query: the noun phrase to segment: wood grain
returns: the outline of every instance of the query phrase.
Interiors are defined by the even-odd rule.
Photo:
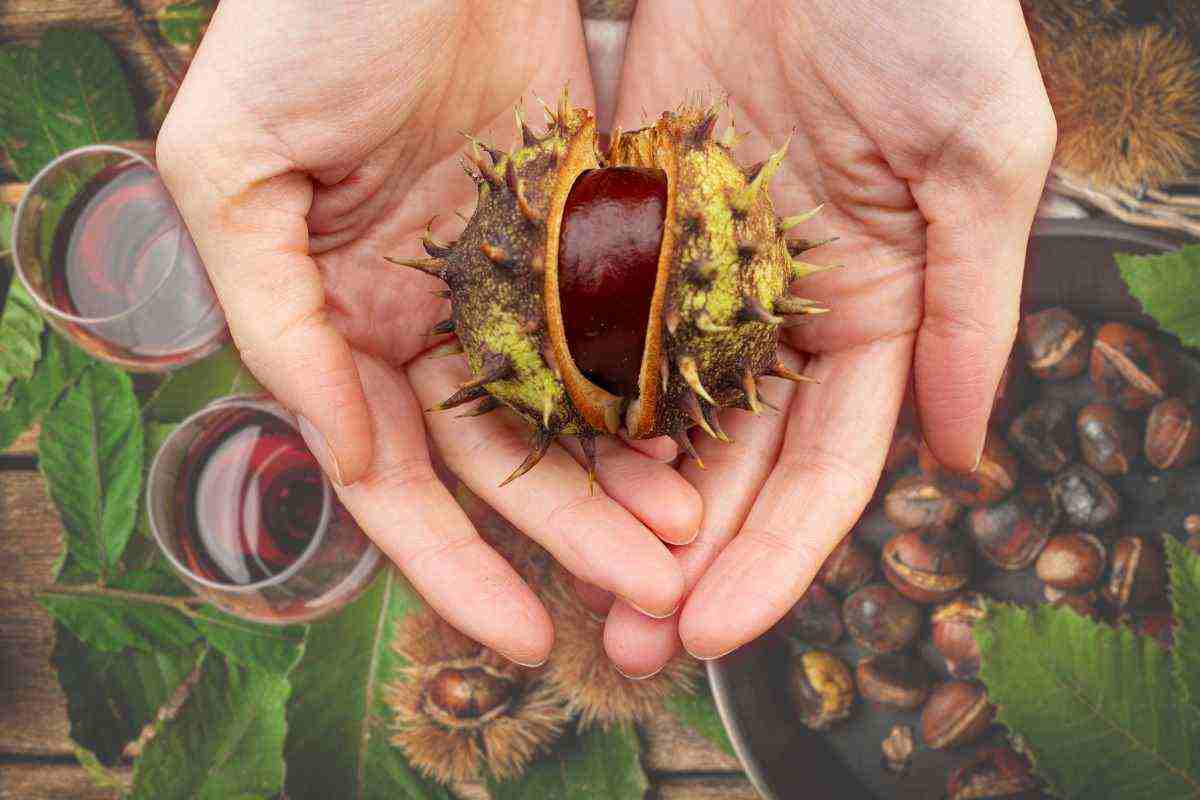
[[[110,800],[116,800],[118,793],[111,789],[96,787],[87,773],[80,766],[65,764],[33,764],[10,764],[0,765],[0,800]],[[127,778],[130,772],[127,768],[120,773]]]

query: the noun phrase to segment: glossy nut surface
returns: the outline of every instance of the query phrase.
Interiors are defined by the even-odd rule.
[[[1194,462],[1200,453],[1200,427],[1197,423],[1196,414],[1182,398],[1169,398],[1155,405],[1148,416],[1144,441],[1144,452],[1148,461],[1157,469],[1173,469],[1187,466]]]
[[[1028,407],[1013,420],[1009,428],[1008,437],[1013,447],[1026,463],[1043,473],[1054,474],[1076,459],[1077,451],[1074,417],[1068,404],[1061,400],[1042,399]]]
[[[830,646],[839,642],[844,633],[844,626],[841,619],[841,604],[825,587],[814,581],[801,598],[778,624],[778,631],[814,645]]]
[[[852,638],[861,646],[875,653],[897,652],[910,646],[917,638],[921,625],[921,616],[918,606],[900,594],[890,584],[876,583],[860,588],[848,597],[843,604],[843,620]]]
[[[1104,598],[1117,609],[1136,607],[1161,599],[1165,594],[1166,578],[1163,560],[1157,549],[1149,545],[1141,537],[1127,536],[1119,539],[1113,544],[1110,571],[1102,591]]]
[[[1167,366],[1158,346],[1145,331],[1126,324],[1113,322],[1103,325],[1097,332],[1090,359],[1089,376],[1102,398],[1128,411],[1143,410],[1166,396],[1168,375]]]
[[[1021,794],[1038,788],[1039,782],[1033,774],[1029,761],[1006,744],[983,747],[967,761],[956,767],[949,775],[947,786],[947,800],[992,800]]]
[[[940,602],[952,596],[965,587],[970,578],[972,561],[971,551],[955,536],[936,529],[906,531],[893,536],[883,548],[882,559],[883,570],[888,581],[897,591],[915,602],[925,604]]]
[[[1017,459],[998,431],[993,430],[988,433],[978,467],[973,472],[964,474],[945,469],[936,459],[928,447],[922,446],[918,458],[923,473],[935,479],[948,495],[960,504],[971,507],[989,505],[999,501],[1012,492],[1016,485],[1019,467]]]
[[[877,703],[903,709],[916,709],[924,703],[930,692],[930,675],[924,663],[908,654],[894,653],[873,656],[858,661],[855,672],[856,681],[860,695],[865,699]]]
[[[1050,492],[1063,515],[1065,523],[1075,527],[1090,529],[1101,529],[1118,520],[1121,509],[1120,497],[1110,483],[1092,468],[1082,464],[1073,464],[1054,476],[1050,484]]]
[[[1076,430],[1079,440],[1079,448],[1083,462],[1104,476],[1117,476],[1127,474],[1136,458],[1139,444],[1138,429],[1132,421],[1114,406],[1106,404],[1090,404],[1079,411],[1076,420]]]
[[[852,711],[855,695],[854,682],[848,666],[833,654],[819,650],[810,650],[797,657],[794,662],[791,677],[791,687],[796,710],[803,724],[814,730],[826,730],[836,723],[847,718]]]
[[[922,739],[930,748],[941,749],[968,744],[977,740],[984,734],[994,718],[995,709],[989,702],[983,684],[971,681],[950,681],[935,688],[925,706],[921,718]]]
[[[981,653],[973,634],[974,625],[986,617],[986,609],[983,596],[976,592],[966,592],[957,598],[937,607],[931,616],[931,627],[932,643],[936,651],[942,656],[951,675],[957,678],[971,678],[977,674],[981,663]]]
[[[991,564],[1006,571],[1021,570],[1033,563],[1058,523],[1060,515],[1057,505],[1047,489],[1039,484],[1028,484],[1016,494],[993,506],[971,510],[967,518],[967,529],[979,553]]]
[[[938,480],[920,474],[907,476],[896,482],[884,497],[884,512],[888,519],[898,526],[904,528],[945,527],[951,525],[962,511],[962,507],[942,486]]]
[[[1050,539],[1037,560],[1035,568],[1037,577],[1048,586],[1067,592],[1075,592],[1086,589],[1096,584],[1104,573],[1106,562],[1106,548],[1095,536],[1087,533],[1074,532],[1055,536]]]
[[[1030,371],[1037,377],[1046,380],[1060,380],[1078,375],[1086,369],[1089,347],[1086,325],[1069,311],[1060,306],[1025,315],[1020,324],[1020,338],[1027,352]]]
[[[817,574],[817,580],[828,589],[846,596],[873,580],[875,572],[875,562],[871,555],[858,544],[851,536],[847,535],[829,555]]]
[[[477,719],[507,704],[512,697],[515,689],[514,682],[480,667],[454,668],[447,667],[440,670],[431,678],[426,686],[426,696],[436,711],[458,720]]]

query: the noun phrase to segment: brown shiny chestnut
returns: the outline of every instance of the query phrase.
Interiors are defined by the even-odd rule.
[[[851,636],[858,645],[876,653],[890,653],[904,650],[916,640],[921,628],[921,616],[918,606],[897,592],[890,584],[876,583],[862,587],[849,596],[843,604],[843,620]]]
[[[851,535],[847,535],[826,559],[818,573],[816,580],[829,589],[843,595],[847,595],[872,581],[875,573],[875,562],[871,555],[858,544]]]
[[[1020,324],[1020,337],[1028,354],[1028,366],[1035,376],[1044,380],[1060,380],[1079,375],[1087,367],[1089,347],[1086,324],[1069,311],[1060,306],[1025,315]]]
[[[1134,608],[1160,600],[1165,596],[1166,578],[1164,561],[1157,549],[1136,536],[1127,536],[1119,539],[1113,544],[1110,571],[1102,592],[1105,599],[1116,609]]]
[[[939,529],[905,531],[894,536],[884,545],[881,559],[885,577],[897,591],[915,602],[925,604],[940,602],[949,598],[965,587],[970,578],[972,562],[971,552],[957,537]]]
[[[1077,592],[1093,586],[1104,573],[1107,555],[1105,546],[1093,534],[1074,532],[1055,536],[1050,539],[1036,561],[1035,571],[1038,578],[1048,586],[1067,592]]]
[[[811,729],[822,731],[847,718],[852,711],[855,697],[854,682],[849,669],[837,656],[823,650],[810,650],[795,658],[791,675],[791,689],[796,709],[803,724]]]
[[[967,518],[967,529],[979,553],[991,564],[1006,571],[1020,571],[1034,562],[1058,523],[1060,515],[1057,505],[1046,488],[1037,484],[1028,484],[1014,495],[991,507],[972,509]]]
[[[994,719],[995,708],[988,700],[984,685],[973,681],[950,681],[936,687],[925,705],[921,718],[922,739],[930,748],[943,749],[968,744],[981,738]]]
[[[1108,481],[1093,469],[1083,464],[1073,464],[1054,476],[1050,484],[1050,492],[1063,515],[1065,522],[1075,527],[1090,529],[1101,529],[1118,520],[1121,509],[1120,497]]]
[[[1016,487],[1019,466],[1016,458],[999,433],[994,430],[988,432],[979,464],[973,472],[965,474],[946,469],[938,462],[926,445],[921,447],[918,456],[922,473],[935,479],[948,495],[962,505],[973,507],[988,505],[1000,501]]]
[[[1103,399],[1115,403],[1126,411],[1144,410],[1167,395],[1168,368],[1159,348],[1145,331],[1123,323],[1112,322],[1104,325],[1097,331],[1090,358],[1089,375]]]
[[[980,800],[1010,797],[1037,789],[1040,783],[1033,774],[1029,761],[1006,744],[983,747],[968,760],[953,769],[948,778],[946,800]]]
[[[951,525],[962,511],[962,506],[943,487],[939,481],[923,474],[904,476],[894,484],[884,497],[883,505],[885,516],[900,528],[945,527]]]
[[[1079,411],[1076,420],[1076,427],[1083,462],[1104,476],[1117,476],[1127,474],[1136,458],[1139,444],[1138,430],[1133,421],[1111,404],[1090,404]]]
[[[831,646],[837,643],[844,635],[844,626],[841,619],[839,601],[821,584],[813,582],[794,606],[784,617],[777,626],[778,631],[814,645]]]
[[[1069,405],[1063,401],[1051,399],[1042,399],[1029,406],[1014,419],[1009,427],[1008,438],[1013,447],[1027,463],[1039,471],[1048,474],[1056,473],[1074,460],[1077,453],[1075,424]]]
[[[924,703],[930,692],[930,674],[924,663],[908,654],[893,653],[872,656],[859,661],[856,667],[855,675],[859,693],[863,698],[872,702],[907,710],[916,709]]]
[[[1197,423],[1196,415],[1183,399],[1174,397],[1158,402],[1150,412],[1147,422],[1144,443],[1144,450],[1147,460],[1157,469],[1171,469],[1185,467],[1194,462],[1200,453],[1200,427]]]
[[[932,645],[945,661],[948,671],[953,677],[962,679],[974,677],[978,673],[981,663],[981,653],[973,635],[973,626],[986,617],[986,608],[983,596],[976,592],[965,592],[957,598],[937,607],[931,616]]]

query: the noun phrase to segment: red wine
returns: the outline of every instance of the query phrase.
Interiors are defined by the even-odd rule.
[[[215,582],[238,585],[261,582],[285,571],[300,558],[321,526],[327,502],[333,505],[332,496],[327,498],[320,468],[296,430],[274,414],[259,410],[232,410],[203,432],[192,444],[183,461],[176,489],[176,530],[183,559],[191,571]]]
[[[181,360],[222,334],[226,323],[186,227],[156,172],[143,163],[131,162],[104,169],[76,194],[54,229],[49,285],[52,302],[64,313],[94,321],[68,325],[87,348],[150,366],[164,366]]]

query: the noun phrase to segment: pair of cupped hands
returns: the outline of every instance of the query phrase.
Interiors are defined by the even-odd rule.
[[[439,614],[468,635],[523,666],[543,663],[553,645],[553,622],[531,589],[481,538],[431,467],[430,447],[466,485],[570,571],[586,604],[606,616],[603,645],[619,671],[648,678],[682,648],[703,660],[720,656],[767,630],[793,605],[868,502],[880,473],[910,376],[923,432],[933,453],[948,467],[968,472],[978,464],[993,398],[1015,333],[1025,245],[1055,142],[1055,125],[1017,0],[892,2],[877,0],[641,0],[630,26],[615,108],[615,124],[629,131],[700,90],[728,98],[739,132],[751,135],[737,153],[743,164],[759,160],[795,132],[771,189],[777,213],[788,215],[826,204],[802,235],[841,237],[812,260],[848,265],[804,282],[802,291],[834,311],[787,332],[786,344],[816,383],[800,386],[766,377],[759,388],[779,414],[727,411],[721,422],[735,443],[697,442],[706,470],[689,460],[674,468],[674,442],[599,440],[598,488],[592,492],[575,442],[560,443],[530,472],[502,489],[498,483],[528,452],[528,426],[506,411],[470,418],[425,411],[469,378],[462,358],[427,358],[430,327],[448,316],[438,280],[387,263],[382,256],[416,256],[427,220],[449,240],[457,233],[454,211],[472,214],[476,189],[459,167],[464,131],[507,150],[514,141],[513,107],[535,95],[553,98],[568,83],[573,104],[592,107],[594,90],[575,0],[367,0],[316,4],[306,0],[223,0],[159,135],[158,164],[193,234],[247,367],[290,410],[348,510]]]

